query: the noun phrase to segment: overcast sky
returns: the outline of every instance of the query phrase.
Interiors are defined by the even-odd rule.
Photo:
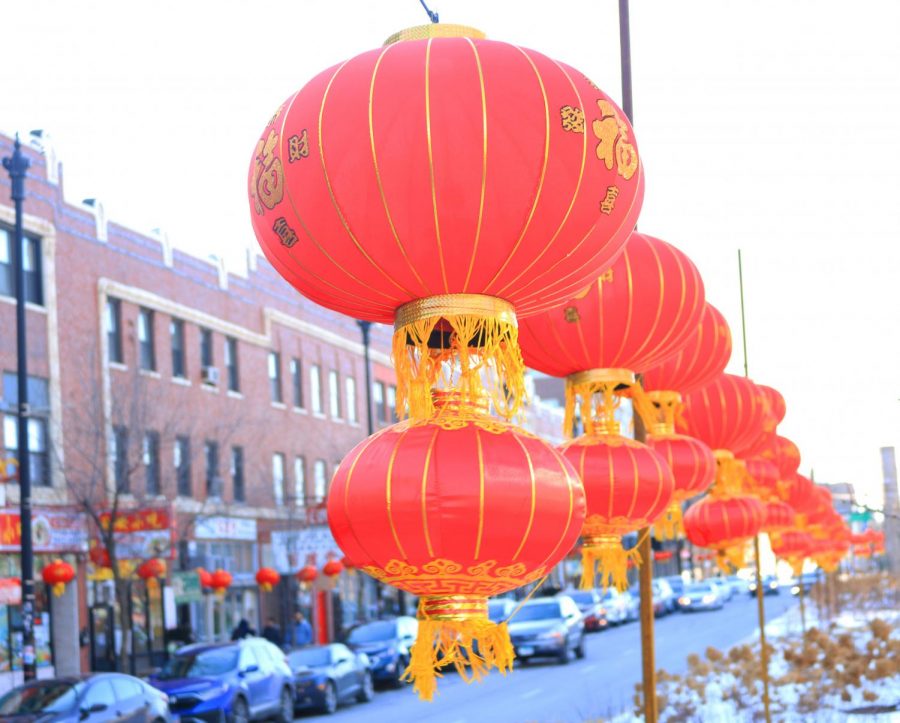
[[[647,193],[639,226],[688,252],[702,272],[709,300],[725,313],[737,341],[730,371],[742,373],[736,249],[743,249],[750,376],[782,391],[789,406],[781,432],[798,442],[803,455],[802,470],[823,482],[853,482],[864,497],[880,500],[880,446],[900,445],[900,46],[900,2],[632,0],[635,128],[646,171]],[[249,156],[264,124],[279,103],[323,68],[381,44],[395,30],[428,21],[417,0],[167,1],[34,1],[5,3],[0,92],[0,130],[44,129],[52,134],[63,163],[68,199],[101,198],[111,219],[143,231],[166,228],[174,244],[201,255],[219,254],[235,269],[243,268],[244,250],[254,244],[244,186]],[[556,2],[519,0],[431,0],[442,21],[474,25],[492,37],[530,47],[578,67],[614,98],[621,98],[616,1],[608,0]]]

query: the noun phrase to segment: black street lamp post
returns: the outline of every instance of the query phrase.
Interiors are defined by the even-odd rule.
[[[363,320],[356,320],[362,333],[365,375],[367,435],[371,436],[374,432],[374,425],[372,405],[372,388],[370,354],[370,331],[372,322]]]
[[[32,532],[31,480],[28,450],[28,419],[29,413],[27,388],[26,303],[25,286],[23,214],[22,205],[25,198],[25,178],[30,162],[22,153],[17,134],[12,157],[3,158],[3,165],[11,178],[11,196],[15,210],[15,227],[13,243],[13,254],[15,274],[17,351],[17,468],[20,492],[21,558],[23,646],[22,650],[24,680],[29,681],[36,679],[36,662],[34,628],[35,598]]]

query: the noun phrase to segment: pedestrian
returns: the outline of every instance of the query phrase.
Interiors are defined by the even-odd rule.
[[[301,647],[309,645],[313,642],[313,637],[311,625],[305,618],[301,611],[295,612],[295,619],[292,632],[292,643],[297,647]]]
[[[248,637],[256,636],[256,631],[251,628],[247,620],[242,618],[232,633],[231,638],[232,641],[236,641]]]
[[[273,644],[280,647],[282,642],[280,629],[279,629],[274,618],[268,617],[266,626],[263,628],[261,636]]]

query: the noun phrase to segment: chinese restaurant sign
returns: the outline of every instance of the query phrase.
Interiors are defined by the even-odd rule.
[[[88,536],[86,519],[83,514],[67,511],[34,510],[32,520],[32,536],[34,553],[86,552],[88,548]],[[21,521],[18,512],[0,512],[0,552],[18,552],[21,547]]]

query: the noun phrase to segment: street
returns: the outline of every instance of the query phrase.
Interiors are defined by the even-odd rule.
[[[380,690],[372,703],[344,706],[329,720],[404,723],[577,723],[618,713],[632,704],[634,686],[641,678],[640,625],[635,622],[587,636],[587,657],[564,666],[549,661],[518,665],[507,678],[492,672],[482,683],[465,684],[455,673],[449,673],[440,681],[438,694],[432,704],[419,701],[410,688],[399,690]],[[722,610],[687,614],[675,613],[656,620],[656,666],[671,672],[684,671],[688,654],[703,653],[709,645],[725,650],[757,632],[757,600],[743,593],[734,597]],[[792,608],[796,601],[786,589],[778,595],[764,598],[768,622]],[[314,717],[310,712],[299,719],[308,720]]]

